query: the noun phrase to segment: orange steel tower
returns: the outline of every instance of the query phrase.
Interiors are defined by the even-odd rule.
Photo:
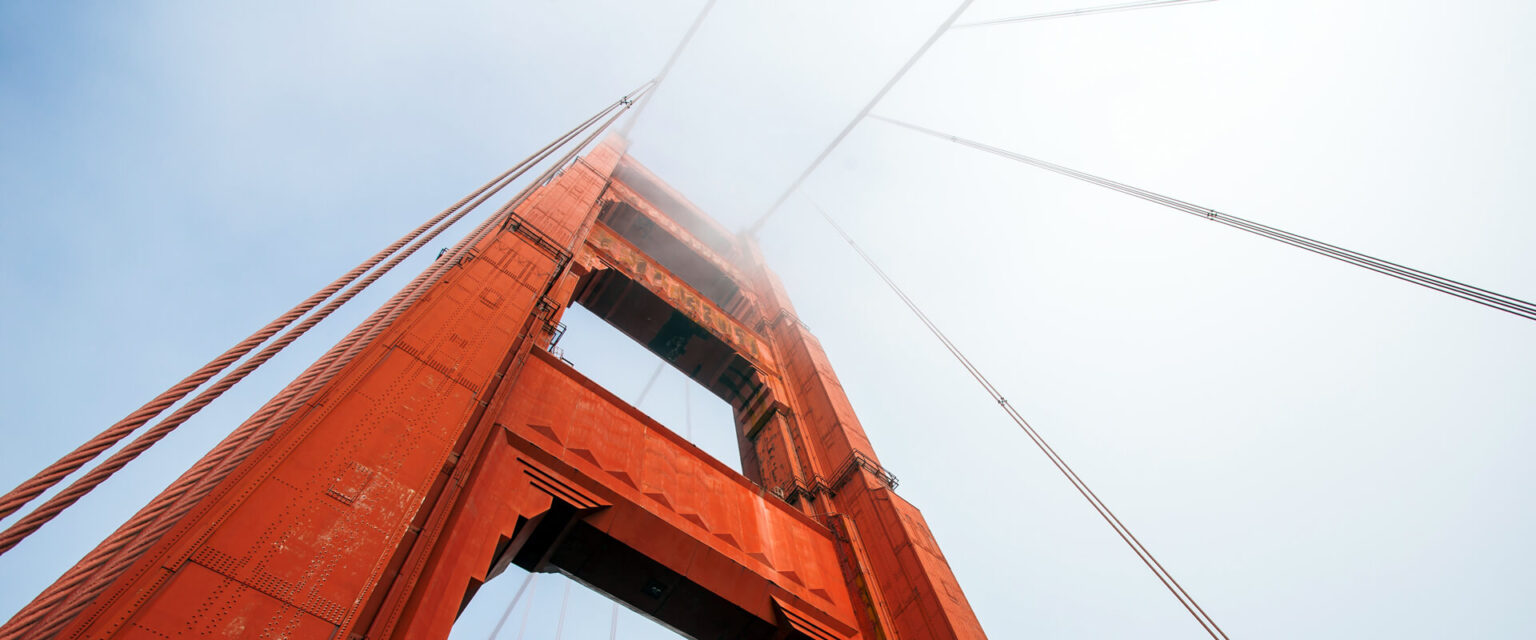
[[[895,477],[882,467],[816,338],[798,321],[782,285],[768,269],[752,239],[731,234],[625,154],[623,138],[612,137],[529,196],[499,230],[486,237],[181,520],[58,636],[69,638],[279,637],[286,638],[443,638],[478,586],[512,564],[533,571],[559,571],[693,638],[933,639],[985,637],[921,513],[894,492]],[[583,305],[733,406],[743,470],[731,470],[550,354],[565,307]]]

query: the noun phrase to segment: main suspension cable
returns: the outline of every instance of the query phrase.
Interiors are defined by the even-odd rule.
[[[36,638],[49,638],[76,616],[173,525],[214,488],[314,394],[460,259],[466,251],[492,230],[500,227],[513,208],[537,187],[547,181],[616,120],[655,82],[649,81],[539,151],[501,185],[509,184],[609,113],[619,109],[564,156],[418,276],[246,422],[166,490],[0,628],[0,640],[19,638],[24,634]],[[446,224],[411,246],[414,251],[446,228]],[[468,213],[466,208],[446,223],[450,225]],[[475,201],[476,207],[491,194]]]
[[[802,192],[819,214],[860,257],[940,342],[968,373],[1000,407],[1010,419],[1014,421],[1126,544],[1136,553],[1138,557],[1213,639],[1226,640],[1227,636],[1216,623],[1110,509],[1101,500],[1025,418],[1007,401],[1001,393],[979,369],[937,326],[876,262],[851,237],[834,219],[807,195]]]
[[[285,333],[239,367],[199,394],[191,401],[150,429],[139,435],[131,444],[115,453],[60,493],[55,495],[0,534],[0,555],[6,552],[114,474],[254,371],[420,248],[517,178],[532,165],[526,160],[511,171],[494,187],[486,191],[467,207],[459,208],[448,223],[433,228],[402,251],[398,252],[386,263]]]
[[[309,311],[414,240],[463,207],[471,200],[488,191],[499,190],[511,174],[523,166],[526,160],[492,179],[451,206],[398,239],[298,304],[127,416],[13,489],[0,498],[0,519],[7,517],[103,452],[119,443],[128,435],[139,428]]]
[[[1058,11],[1022,16],[984,20],[954,25],[951,29],[959,29],[1004,24],[1008,24],[1071,17],[1169,6],[1210,2],[1216,0],[1149,0],[1144,1]]]
[[[1401,280],[1527,319],[1536,321],[1536,304],[1510,296],[1320,241],[1250,220],[1052,163],[906,122],[878,115],[870,117],[912,130],[1100,186],[1280,242]]]

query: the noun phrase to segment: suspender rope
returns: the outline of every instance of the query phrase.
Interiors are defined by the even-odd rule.
[[[690,379],[684,379],[684,398],[685,420],[686,437],[691,443],[693,439],[693,426],[691,416],[691,387],[694,382]]]
[[[658,362],[654,370],[634,402],[633,406],[637,408],[641,405],[662,371],[665,362]]]
[[[749,234],[756,234],[766,222],[799,187],[804,181],[831,153],[880,101],[969,7],[973,0],[963,0],[947,18],[860,110],[765,212],[745,230]]]
[[[525,611],[520,623],[518,634],[516,635],[517,640],[521,640],[524,638],[532,612],[533,606],[531,601],[529,606],[525,608]],[[539,574],[530,573],[530,579],[534,579],[536,589],[536,577]],[[491,640],[494,640],[494,635]]]
[[[1210,2],[1215,0],[1149,0],[1151,1],[1133,2],[1069,10],[1058,11],[1015,17],[986,20],[954,25],[951,29],[957,29],[1004,24],[1009,24],[1060,18],[1169,6]]]
[[[811,201],[812,205],[828,223],[956,359],[1000,407],[1025,433],[1122,539],[1213,639],[1226,640],[1227,636],[1140,541],[1129,530],[1025,419],[1006,400],[994,385],[926,315],[861,247],[815,202]]]
[[[494,640],[500,632],[511,613],[532,582],[536,574],[530,572],[525,577],[522,583],[509,602],[500,618],[487,637],[487,640]]]
[[[1536,304],[1517,298],[1460,282],[1269,226],[1250,220],[1186,202],[1140,188],[1112,181],[1098,176],[963,138],[946,134],[920,126],[877,115],[871,117],[912,130],[1100,186],[1274,240],[1327,257],[1358,266],[1398,279],[1531,320],[1536,320]]]
[[[795,179],[769,208],[744,230],[749,234],[756,234],[761,228],[829,155],[834,151],[847,136],[872,110],[944,33],[952,29],[993,23],[1042,19],[1049,17],[1065,17],[1139,8],[1143,5],[1150,6],[1211,0],[1169,0],[1083,9],[994,21],[956,25],[955,23],[968,8],[973,0],[963,0],[953,12],[877,92]]]
[[[643,97],[639,98],[631,116],[620,128],[618,133],[623,136],[628,137],[631,131],[642,115],[656,91],[668,77],[672,68],[696,33],[715,4],[717,0],[707,0],[693,22],[656,77],[652,89],[646,93]]]
[[[554,640],[560,640],[563,635],[563,631],[566,621],[567,611],[571,593],[572,580],[566,579],[565,584],[560,611],[554,638]]]

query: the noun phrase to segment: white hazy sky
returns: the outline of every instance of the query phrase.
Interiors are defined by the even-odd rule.
[[[1536,470],[1535,324],[1126,197],[874,121],[862,124],[805,185],[977,362],[1234,638],[1523,638],[1536,636]],[[0,422],[0,484],[7,489],[448,203],[656,72],[703,2],[535,1],[519,3],[6,3],[0,6]],[[1527,299],[1536,299],[1532,184],[1536,184],[1536,3],[1228,1],[961,31],[945,36],[876,110]],[[762,232],[766,254],[824,345],[901,493],[922,509],[991,638],[1202,638],[1189,616],[798,196]],[[721,1],[634,132],[634,155],[733,229],[756,218],[956,4],[949,2],[733,2]],[[414,260],[110,483],[0,561],[0,617],[8,617],[422,265]],[[574,364],[625,397],[636,397],[655,360],[576,309],[564,345]],[[522,576],[509,574],[483,588],[455,635],[482,638]],[[693,389],[695,438],[731,461],[725,405]],[[608,604],[578,587],[566,638],[607,638]],[[684,378],[668,370],[641,408],[682,432]],[[552,636],[562,579],[546,577],[535,597],[529,637]],[[967,19],[1028,14],[1094,3],[982,0]],[[666,638],[670,634],[627,613],[620,638]]]

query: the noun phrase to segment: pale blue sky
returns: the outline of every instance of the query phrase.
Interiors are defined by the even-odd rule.
[[[1536,324],[875,121],[866,123],[806,184],[973,358],[1232,636],[1247,638],[1518,638],[1536,635],[1535,472]],[[413,225],[656,72],[703,2],[536,1],[523,3],[11,3],[0,5],[0,309],[1,485],[12,486]],[[1524,298],[1536,299],[1531,183],[1536,182],[1536,5],[1528,3],[1228,1],[956,32],[944,38],[876,110]],[[991,638],[1198,638],[1200,628],[798,197],[792,199],[762,234],[766,254],[825,347],[883,460],[901,479],[901,493],[922,509]],[[721,2],[634,133],[636,157],[734,229],[756,217],[954,6],[945,2]],[[0,616],[8,616],[403,281],[393,276],[37,536],[0,560]],[[636,395],[655,362],[578,311],[564,345],[572,362],[623,397]],[[463,637],[482,637],[519,575],[489,583],[466,614]],[[579,588],[566,638],[607,638],[608,607]],[[642,408],[681,432],[683,378],[668,370]],[[729,451],[721,404],[693,392],[695,433],[710,451]],[[969,17],[1013,16],[1093,3],[984,0]],[[560,582],[549,578],[536,599],[535,623],[552,630]],[[626,616],[623,638],[669,637],[641,620]]]

